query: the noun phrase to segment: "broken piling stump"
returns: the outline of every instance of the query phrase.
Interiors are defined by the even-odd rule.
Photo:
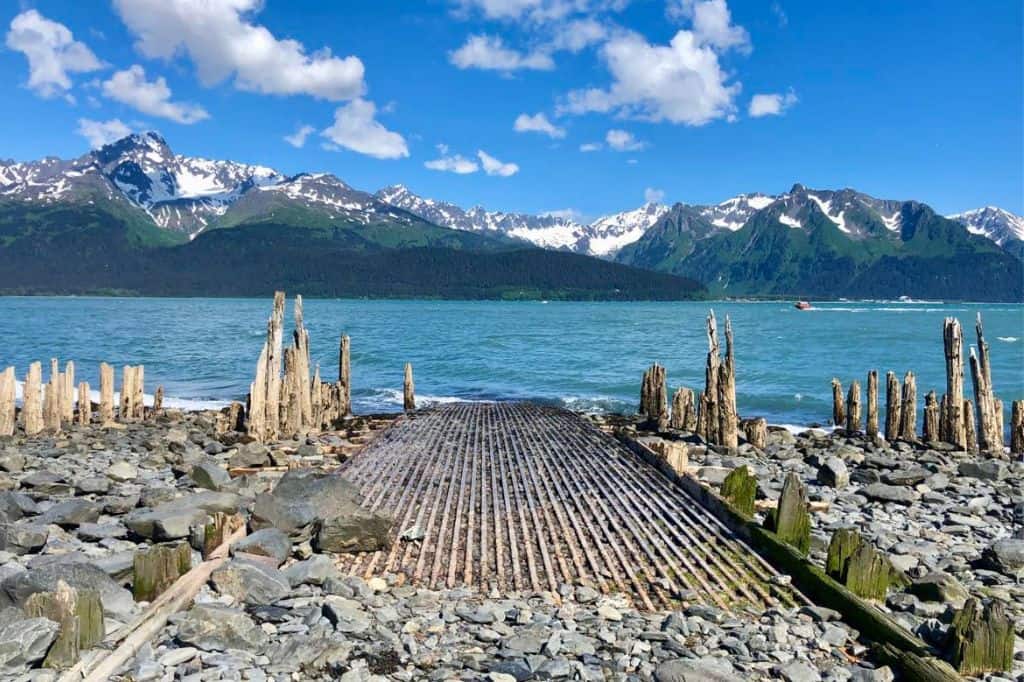
[[[78,389],[77,416],[78,424],[85,426],[89,425],[91,421],[92,407],[90,392],[90,385],[86,382],[79,382]]]
[[[767,420],[762,417],[744,420],[743,427],[746,439],[752,446],[763,450],[767,444]]]
[[[10,436],[14,434],[16,413],[15,409],[16,379],[14,367],[7,367],[0,375],[0,436]]]
[[[708,342],[708,352],[706,357],[705,378],[705,389],[702,395],[700,406],[703,431],[700,435],[709,443],[719,444],[719,431],[720,427],[719,412],[719,390],[718,386],[719,376],[719,368],[721,363],[719,343],[717,333],[717,323],[713,309],[706,318],[706,331]]]
[[[916,430],[916,401],[917,397],[916,386],[916,378],[913,372],[909,371],[905,374],[902,391],[899,434],[899,438],[906,441],[914,441],[917,439]]]
[[[413,378],[413,369],[411,363],[406,363],[404,370],[403,395],[403,409],[407,411],[415,411],[415,390]]]
[[[57,637],[43,661],[43,667],[63,669],[73,666],[78,660],[80,651],[96,645],[103,639],[105,633],[102,606],[97,592],[89,590],[79,591],[60,580],[52,592],[38,592],[29,596],[24,605],[24,611],[28,616],[46,618],[57,623],[59,628]]]
[[[965,399],[963,405],[963,412],[965,431],[965,448],[968,452],[977,453],[979,449],[977,439],[975,427],[975,423],[974,404],[969,400]]]
[[[994,599],[983,608],[977,599],[971,597],[954,617],[950,628],[948,648],[953,665],[961,674],[974,677],[987,672],[1011,671],[1013,659],[1014,629],[1002,603]]]
[[[766,527],[777,535],[779,539],[795,548],[801,555],[806,555],[810,547],[810,518],[807,506],[807,492],[806,487],[795,473],[791,472],[786,476],[777,508],[769,513],[765,520]]]
[[[866,413],[865,432],[868,438],[876,438],[879,432],[878,419],[878,375],[876,370],[872,370],[868,372],[867,389],[867,404]]]
[[[340,342],[339,355],[339,378],[341,393],[341,400],[340,405],[341,417],[347,417],[351,412],[351,376],[350,353],[351,345],[349,335],[342,335]]]
[[[670,426],[674,429],[692,432],[696,430],[696,410],[693,390],[685,387],[679,387],[673,397]]]
[[[134,556],[132,590],[135,601],[152,601],[161,594],[179,578],[191,569],[191,549],[187,543],[182,542],[174,545],[156,545],[137,551]]]
[[[966,437],[963,414],[963,372],[962,329],[958,319],[950,317],[945,319],[943,336],[946,361],[946,394],[947,398],[945,409],[940,417],[940,431],[947,441],[962,448],[966,446]]]
[[[846,411],[846,431],[850,433],[855,433],[860,431],[861,423],[861,394],[859,381],[853,380],[850,385],[848,393]]]
[[[164,390],[162,385],[158,385],[154,392],[153,403],[150,415],[154,417],[162,414],[163,408]]]
[[[926,396],[925,400],[923,434],[923,439],[927,442],[937,442],[940,438],[940,408],[936,396],[935,391],[930,391]]]
[[[826,560],[826,573],[859,596],[880,601],[884,600],[889,587],[901,580],[890,561],[870,543],[864,540],[856,530],[847,528],[835,531],[829,544]]]
[[[62,421],[70,424],[74,422],[74,417],[75,391],[76,387],[74,379],[75,377],[75,367],[74,362],[69,360],[65,365],[65,371],[61,376],[62,380],[61,391],[61,401],[60,405]]]
[[[737,410],[735,386],[735,360],[733,336],[730,318],[727,314],[724,329],[726,347],[725,360],[719,365],[718,392],[719,438],[718,444],[728,448],[735,449],[738,445],[737,420]]]
[[[32,436],[38,434],[44,429],[41,389],[41,362],[32,362],[29,367],[24,384],[23,403],[21,415],[23,428],[27,436]]]
[[[831,382],[833,397],[833,414],[832,419],[833,423],[836,427],[841,428],[846,424],[846,416],[842,386],[838,378],[833,378]]]
[[[723,481],[720,491],[722,498],[729,502],[736,511],[748,518],[754,516],[757,481],[747,466],[743,465],[732,470]]]
[[[50,381],[46,384],[43,396],[43,420],[45,429],[52,433],[59,433],[61,429],[62,414],[62,398],[64,390],[63,379],[59,371],[59,362],[54,357],[51,361],[51,368]]]
[[[1017,455],[1024,454],[1024,400],[1015,400],[1012,404],[1010,435],[1010,449],[1011,453]]]
[[[900,382],[894,371],[889,371],[886,374],[886,406],[885,429],[884,435],[887,441],[892,442],[899,438],[899,430],[901,414]]]
[[[99,409],[100,423],[105,426],[113,422],[114,418],[114,403],[113,399],[114,391],[114,371],[112,366],[106,363],[101,363],[100,368],[100,398]]]

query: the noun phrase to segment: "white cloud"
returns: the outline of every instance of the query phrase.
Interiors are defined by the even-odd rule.
[[[493,176],[509,177],[515,174],[519,171],[519,166],[514,163],[508,163],[502,162],[486,153],[482,150],[478,150],[477,155],[486,174]]]
[[[552,138],[559,139],[566,137],[566,130],[551,123],[543,112],[531,116],[524,113],[515,118],[514,129],[517,132],[537,132],[545,134]]]
[[[636,139],[634,135],[628,131],[620,129],[611,129],[607,132],[605,140],[610,148],[616,151],[635,151],[643,149],[646,145],[642,142]]]
[[[29,62],[28,87],[44,98],[67,94],[73,85],[68,73],[96,71],[104,65],[84,43],[74,40],[72,32],[64,25],[46,18],[33,8],[19,14],[12,20],[6,38],[6,47],[24,54]]]
[[[772,2],[770,6],[771,11],[776,17],[780,28],[785,28],[788,24],[788,16],[779,2]]]
[[[479,171],[479,166],[476,161],[466,158],[459,154],[448,155],[449,149],[447,145],[438,143],[437,148],[441,156],[437,159],[425,162],[424,165],[427,169],[460,174],[470,174]]]
[[[551,48],[558,50],[566,50],[573,53],[577,53],[586,48],[604,41],[608,37],[610,30],[606,24],[591,17],[577,19],[558,25],[551,41]]]
[[[664,200],[665,194],[664,190],[653,188],[646,188],[644,192],[644,201],[647,203],[660,203]]]
[[[200,105],[170,101],[172,93],[164,77],[157,77],[155,81],[147,81],[145,71],[141,65],[133,65],[127,69],[116,72],[102,84],[102,91],[106,97],[133,107],[143,113],[167,119],[184,124],[191,124],[209,118],[209,115]]]
[[[751,117],[760,117],[772,115],[781,115],[792,106],[797,103],[798,99],[793,91],[790,91],[785,94],[776,93],[764,94],[755,94],[751,99],[749,106],[748,112]]]
[[[602,148],[602,144],[598,142],[593,142],[589,143],[580,144],[579,151],[584,152],[591,152],[598,151]]]
[[[449,54],[450,62],[460,69],[468,69],[472,68],[507,72],[524,69],[535,70],[552,70],[555,64],[549,54],[538,51],[523,53],[506,46],[500,36],[472,35],[467,40],[465,44]]]
[[[325,47],[308,55],[302,43],[292,39],[278,39],[266,28],[251,21],[253,15],[262,8],[263,0],[221,0],[217,2],[189,0],[114,0],[115,9],[129,29],[137,38],[136,47],[145,57],[169,59],[185,53],[194,64],[201,82],[209,87],[234,75],[235,88],[264,94],[287,95],[303,94],[330,101],[357,98],[365,92],[363,63],[355,56],[336,57]]]
[[[84,118],[79,118],[76,132],[87,139],[92,148],[98,148],[121,139],[131,134],[133,130],[119,119],[113,119],[106,121],[100,121]]]
[[[614,80],[607,89],[594,88],[572,91],[558,109],[560,113],[580,114],[589,112],[612,113],[627,117],[697,126],[731,115],[735,109],[733,101],[741,87],[738,83],[728,84],[729,75],[720,66],[717,53],[711,45],[701,43],[692,31],[679,30],[668,45],[652,45],[638,33],[626,32],[614,36],[602,46],[600,53]]]
[[[299,148],[303,147],[309,135],[316,131],[313,125],[301,125],[293,134],[287,135],[283,138],[286,142],[294,147]]]
[[[734,48],[746,54],[751,50],[749,35],[743,27],[733,25],[730,11],[725,0],[670,0],[668,11],[669,17],[689,19],[692,23],[692,30],[699,44],[712,46],[722,51]]]
[[[474,10],[479,11],[485,18],[500,20],[525,20],[535,23],[541,23],[560,20],[571,15],[607,11],[618,11],[624,8],[631,0],[453,0],[460,12],[464,14]]]
[[[337,108],[333,125],[322,131],[321,135],[337,146],[380,159],[392,159],[409,157],[408,148],[405,139],[398,133],[388,130],[375,119],[376,108],[373,102],[359,98]]]

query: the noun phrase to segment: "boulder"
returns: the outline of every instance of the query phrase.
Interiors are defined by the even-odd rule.
[[[318,551],[335,553],[356,552],[370,552],[385,549],[390,545],[389,532],[393,523],[390,517],[367,511],[358,506],[350,513],[326,519],[322,522],[316,537],[316,546]]]
[[[37,523],[58,525],[64,528],[74,528],[87,523],[94,523],[99,519],[100,509],[96,504],[82,499],[75,498],[57,504],[51,507],[36,519]]]
[[[106,615],[123,620],[134,612],[136,608],[131,593],[123,588],[99,568],[91,564],[79,562],[45,564],[10,576],[0,583],[0,591],[6,594],[14,605],[22,606],[29,596],[38,592],[53,592],[57,587],[58,582],[62,581],[79,591],[90,590],[98,593]]]
[[[20,609],[9,607],[0,611],[0,676],[17,675],[23,673],[25,669],[42,660],[58,634],[59,624],[46,618],[28,618]]]
[[[17,555],[22,555],[38,551],[46,544],[49,535],[49,531],[46,525],[25,520],[12,523],[0,523],[0,551],[5,551]]]
[[[338,575],[338,571],[332,559],[328,555],[317,554],[304,561],[297,562],[284,569],[284,573],[290,584],[294,587],[302,584],[323,585],[327,579]]]
[[[654,682],[730,682],[737,678],[728,660],[709,657],[698,659],[679,659],[666,661],[658,666],[654,672]]]
[[[230,456],[228,464],[230,468],[249,467],[261,467],[270,464],[270,453],[267,447],[259,443],[252,442],[241,446]]]
[[[958,609],[962,608],[969,595],[966,589],[952,576],[947,573],[935,572],[913,580],[907,591],[923,600],[949,604]]]
[[[817,480],[819,484],[831,487],[838,489],[846,487],[850,481],[850,476],[849,471],[844,461],[840,457],[833,456],[827,458],[818,471],[817,476]]]
[[[279,567],[287,559],[291,551],[291,540],[284,532],[276,528],[266,528],[257,531],[231,546],[232,553],[239,553],[263,556],[272,558]]]
[[[266,605],[271,604],[287,596],[291,588],[289,581],[281,571],[262,562],[236,557],[213,573],[211,577],[212,584],[218,592],[231,596],[237,601],[252,605]]]
[[[108,468],[106,473],[109,478],[118,482],[125,482],[135,480],[138,475],[138,470],[135,465],[125,461],[119,461]]]
[[[76,481],[75,490],[80,495],[105,494],[111,489],[111,480],[105,477],[89,476]]]
[[[897,486],[880,483],[873,483],[861,489],[861,493],[870,500],[895,503],[908,505],[919,499],[920,495],[913,489],[901,486]]]
[[[982,558],[983,562],[991,568],[1009,576],[1017,576],[1024,572],[1024,538],[1005,538],[997,541],[983,551]]]
[[[220,489],[231,482],[231,478],[227,471],[214,460],[210,459],[204,459],[193,466],[190,473],[191,478],[197,487],[215,491]]]
[[[163,503],[151,509],[141,509],[133,513],[124,521],[126,526],[139,536],[160,541],[179,539],[188,537],[193,526],[203,522],[208,515],[215,512],[234,513],[238,508],[240,501],[239,497],[233,493],[208,491],[203,491],[171,500]]]
[[[338,632],[349,634],[358,634],[363,632],[371,626],[371,619],[358,601],[331,595],[325,598],[322,609],[324,615],[335,627]]]
[[[198,604],[191,609],[178,624],[178,642],[207,651],[224,651],[232,649],[254,652],[260,651],[267,645],[267,636],[245,612],[241,610],[214,604]]]
[[[1008,470],[1005,464],[997,460],[989,459],[988,460],[972,461],[967,461],[961,462],[958,466],[958,472],[960,476],[974,478],[982,480],[999,481],[1005,479],[1008,474]]]

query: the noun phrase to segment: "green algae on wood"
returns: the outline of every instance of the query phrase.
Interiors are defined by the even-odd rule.
[[[773,532],[783,541],[791,545],[802,555],[806,555],[810,547],[810,518],[807,506],[807,492],[806,487],[794,472],[790,472],[785,479],[777,508],[769,513],[765,521],[766,527]]]
[[[743,465],[734,469],[726,476],[721,487],[721,496],[732,505],[735,510],[747,517],[752,517],[754,513],[757,482],[747,466]]]
[[[948,646],[952,663],[961,674],[975,676],[988,672],[1011,671],[1013,658],[1014,630],[1002,602],[992,601],[982,608],[978,599],[967,599],[963,609],[957,612],[953,619],[949,634]]]
[[[40,592],[30,595],[25,603],[24,610],[31,617],[42,617],[58,623],[59,628],[58,635],[43,661],[43,667],[63,669],[73,666],[78,660],[80,651],[94,646],[102,641],[105,633],[102,607],[98,592],[91,590],[78,591],[63,581],[58,581],[56,588],[50,592]]]
[[[179,543],[175,545],[158,545],[136,552],[134,558],[133,585],[133,595],[136,601],[152,601],[172,585],[179,577],[191,570],[191,551],[187,543]]]

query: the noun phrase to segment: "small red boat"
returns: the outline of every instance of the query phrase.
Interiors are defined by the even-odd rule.
[[[812,308],[811,304],[807,301],[799,301],[794,304],[796,309],[801,310],[808,310]]]

